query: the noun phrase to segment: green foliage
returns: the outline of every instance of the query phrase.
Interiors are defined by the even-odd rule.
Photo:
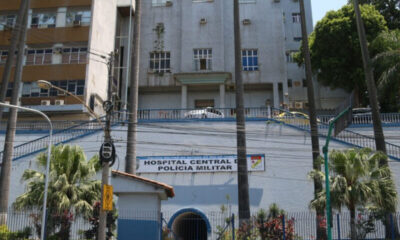
[[[353,6],[346,5],[337,11],[329,11],[326,15],[316,26],[309,38],[309,44],[311,57],[312,67],[318,76],[318,80],[324,85],[333,88],[341,88],[350,92],[355,89],[358,95],[362,97],[366,89],[359,40],[357,31],[355,15]],[[372,42],[381,32],[387,30],[386,23],[383,17],[373,6],[363,5],[361,8],[362,18],[365,24],[366,33],[368,42]],[[304,63],[301,51],[295,57],[296,61],[300,64]]]
[[[88,218],[85,219],[89,221],[91,228],[87,230],[82,232],[82,234],[85,238],[86,239],[97,239],[98,228],[99,226],[100,209],[101,205],[100,202],[96,202],[93,207],[93,211],[92,215]],[[117,214],[115,206],[114,206],[112,211],[107,212],[106,227],[106,240],[113,239],[111,238],[115,236],[116,222],[117,218]]]
[[[400,29],[400,4],[398,0],[359,0],[359,4],[370,4],[374,6],[384,17],[387,22],[388,28],[391,29]],[[349,3],[352,3],[352,0],[349,0]]]
[[[358,206],[372,211],[393,212],[396,210],[397,200],[397,193],[390,169],[387,165],[381,166],[381,163],[387,163],[387,156],[380,152],[374,153],[369,149],[348,149],[350,150],[338,151],[335,150],[330,153],[329,160],[329,166],[332,173],[330,177],[331,193],[331,207],[340,211],[344,206],[351,212],[352,239],[356,238],[357,233],[355,228],[356,222],[355,215],[355,211]],[[324,209],[326,205],[326,194],[325,190],[321,192],[311,201],[310,206],[316,209]],[[309,173],[311,178],[320,177],[325,179],[324,172],[314,170]]]
[[[386,112],[395,112],[399,111],[400,107],[399,91],[400,87],[400,29],[388,32],[383,32],[371,43],[370,47],[372,56],[376,56],[373,59],[375,78],[378,84],[379,101],[381,106],[381,111]]]
[[[87,217],[92,215],[94,203],[100,200],[101,186],[100,181],[94,179],[95,174],[99,169],[98,158],[94,157],[88,161],[82,149],[78,146],[60,145],[51,148],[49,184],[48,191],[47,208],[49,211],[49,215],[46,233],[50,236],[58,237],[62,239],[69,236],[69,232],[72,222],[76,216],[80,216]],[[41,209],[43,201],[44,193],[45,168],[47,159],[46,153],[40,153],[37,158],[38,171],[30,169],[26,170],[22,176],[22,180],[27,182],[27,191],[16,199],[13,206],[20,211],[27,208]],[[36,214],[31,216],[34,221],[37,233],[40,234],[41,218],[41,214]]]
[[[10,231],[7,227],[6,225],[1,225],[0,228],[0,240],[20,240],[29,239],[29,238],[32,234],[32,230],[30,227],[26,227],[22,230],[14,232]]]

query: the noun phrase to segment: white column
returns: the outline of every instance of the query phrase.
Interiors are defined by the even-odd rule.
[[[222,108],[225,108],[225,84],[220,84],[219,88],[220,98],[220,106],[218,107]]]
[[[289,108],[289,99],[288,84],[287,80],[282,83],[283,87],[283,101],[284,105],[288,110]]]
[[[59,52],[54,51],[56,50],[61,50],[61,49],[63,46],[63,44],[62,44],[56,43],[58,44],[54,44],[53,47],[52,64],[61,64],[62,62],[62,53],[61,51]]]
[[[65,27],[66,25],[67,8],[65,7],[60,7],[59,9],[58,7],[56,18],[56,27]]]
[[[181,90],[181,107],[182,109],[186,109],[187,107],[187,85],[182,85]]]
[[[26,28],[30,29],[31,27],[30,28],[32,21],[32,17],[33,13],[32,9],[29,9],[28,14],[28,27]]]
[[[274,108],[279,108],[280,103],[279,102],[279,89],[278,84],[279,83],[275,82],[273,84],[273,104]]]

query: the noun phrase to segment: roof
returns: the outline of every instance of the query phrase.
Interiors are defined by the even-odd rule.
[[[135,180],[141,181],[147,183],[151,183],[149,184],[155,185],[162,188],[166,191],[168,197],[174,197],[175,195],[173,187],[167,184],[156,181],[150,179],[135,175],[127,173],[114,170],[113,169],[112,174],[115,175],[122,176],[131,178]]]

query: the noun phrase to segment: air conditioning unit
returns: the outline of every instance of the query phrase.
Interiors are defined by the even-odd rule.
[[[165,3],[165,6],[169,7],[173,5],[173,4],[171,0],[167,0]]]
[[[295,109],[303,109],[303,102],[295,102]]]
[[[39,23],[38,28],[48,28],[48,25],[46,24],[40,24]]]
[[[5,104],[10,104],[10,101],[4,101]]]
[[[64,100],[62,100],[58,99],[60,100],[55,100],[55,105],[64,105]]]
[[[44,106],[49,106],[50,104],[50,100],[41,100],[41,105]]]
[[[14,26],[11,24],[7,24],[4,26],[4,30],[12,30]]]
[[[251,20],[249,19],[245,19],[242,21],[243,25],[250,25],[251,24]]]
[[[206,18],[201,18],[200,20],[200,24],[204,25],[204,24],[208,23],[207,22]]]
[[[54,47],[53,53],[56,54],[61,54],[62,52],[62,48],[60,47],[56,47],[55,49]]]
[[[74,20],[73,22],[73,26],[77,27],[80,26],[81,26],[81,21],[79,20]]]

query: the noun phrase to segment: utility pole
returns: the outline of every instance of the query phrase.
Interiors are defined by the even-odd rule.
[[[134,45],[132,55],[132,66],[133,74],[131,74],[130,85],[130,92],[128,106],[128,120],[127,147],[125,163],[125,172],[133,174],[136,174],[136,157],[137,129],[138,119],[137,115],[138,107],[139,66],[140,48],[140,36],[141,14],[141,0],[135,0],[134,35]]]
[[[376,85],[374,80],[373,71],[372,65],[368,48],[364,24],[361,16],[361,12],[359,6],[358,0],[353,0],[359,38],[363,61],[364,70],[367,87],[369,95],[369,99],[371,107],[371,111],[373,123],[374,136],[375,140],[376,150],[387,154],[386,150],[386,146],[379,110],[379,106],[378,102]],[[390,238],[391,234],[391,230],[389,226],[391,226],[389,214],[387,214],[384,221],[386,238]],[[387,158],[383,158],[378,165],[383,166],[388,166]],[[397,223],[395,223],[395,234],[394,238],[398,238],[399,234]],[[397,222],[396,218],[394,222]]]
[[[318,160],[320,155],[319,142],[316,108],[312,75],[311,59],[309,47],[306,17],[304,4],[304,0],[299,1],[300,6],[301,22],[303,53],[305,60],[306,75],[307,87],[308,103],[309,107],[309,114],[311,133],[312,152],[313,162],[313,170],[321,170],[321,165]],[[324,216],[324,209],[317,209],[316,230],[317,228],[317,239],[326,239],[327,235],[325,230],[318,221],[320,221],[319,217]],[[318,179],[314,179],[314,197],[323,190],[322,183]],[[330,227],[331,226],[327,226],[329,231]]]
[[[18,41],[20,38],[20,33],[23,27],[23,15],[25,14],[27,6],[27,1],[21,1],[20,7],[17,16],[16,22],[14,27],[12,31],[12,34],[7,58],[2,77],[2,81],[0,91],[0,102],[4,102],[6,97],[6,94],[7,90],[12,67],[14,63],[14,59]],[[4,107],[0,106],[0,122],[2,119],[3,115]]]
[[[6,133],[4,148],[2,159],[2,163],[0,181],[0,212],[6,213],[7,212],[9,196],[11,168],[13,153],[14,141],[16,128],[17,116],[17,109],[14,108],[10,109]],[[14,86],[12,92],[12,96],[11,105],[19,105],[20,86],[22,81],[22,75],[24,52],[25,48],[26,30],[27,25],[29,4],[29,0],[25,1],[21,2],[21,4],[25,4],[24,9],[24,14],[20,16],[23,18],[20,35],[19,34],[18,49],[17,62],[15,70],[14,82]]]
[[[244,90],[242,78],[241,46],[240,23],[239,0],[234,0],[234,12],[233,16],[234,20],[234,34],[235,68],[236,99],[236,117],[237,139],[237,158],[238,191],[239,219],[239,224],[247,222],[250,218],[249,195],[248,172],[247,165],[246,142],[245,116],[244,113]]]
[[[106,112],[106,119],[104,131],[104,142],[101,149],[101,153],[103,151],[103,147],[106,143],[113,148],[108,150],[112,152],[109,154],[110,159],[103,159],[102,153],[100,157],[102,164],[102,178],[101,185],[102,183],[101,190],[101,203],[99,219],[98,240],[105,240],[106,238],[107,211],[104,210],[104,198],[103,200],[104,195],[104,191],[105,185],[109,185],[109,174],[110,164],[108,160],[111,160],[111,158],[115,158],[115,151],[111,135],[111,121],[113,108],[113,104],[112,100],[113,96],[113,71],[114,57],[114,53],[111,53],[107,62],[108,66],[108,86],[107,101],[103,103],[103,107]]]
[[[386,154],[386,147],[384,135],[380,116],[379,111],[379,106],[377,96],[377,91],[375,81],[374,82],[373,70],[368,48],[367,45],[366,35],[363,21],[361,15],[358,0],[353,0],[359,38],[361,49],[362,54],[365,77],[368,91],[372,114],[373,126],[375,142],[377,151],[380,151]],[[381,166],[389,164],[386,159],[379,163]]]

